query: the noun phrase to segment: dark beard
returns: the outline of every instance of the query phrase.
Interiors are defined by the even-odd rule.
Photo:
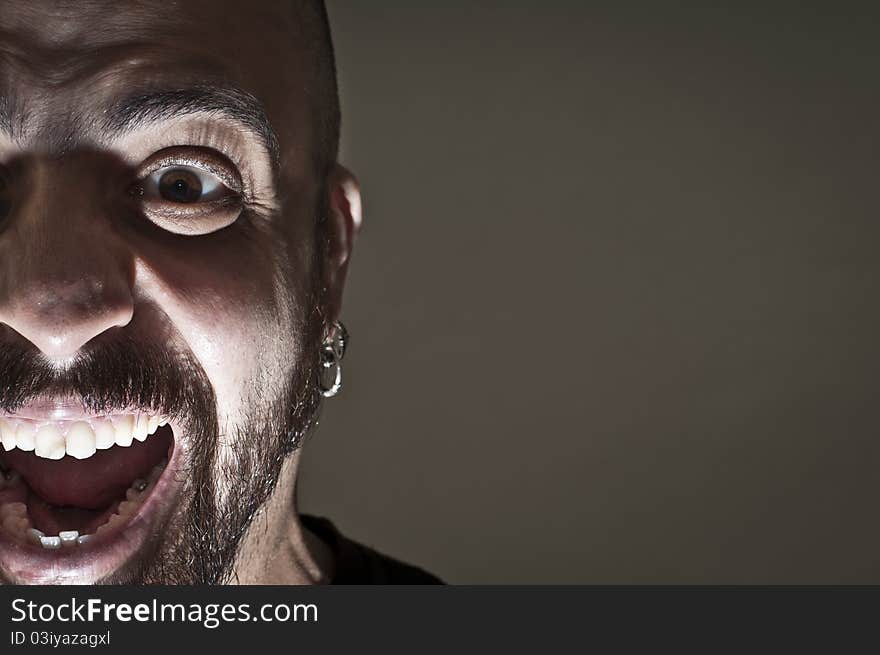
[[[135,568],[117,573],[102,582],[110,584],[223,584],[230,581],[236,556],[242,537],[275,488],[285,461],[300,445],[317,419],[321,396],[316,386],[317,362],[311,362],[291,378],[274,400],[261,406],[254,405],[243,425],[236,430],[232,443],[232,456],[216,477],[212,475],[218,441],[217,437],[199,439],[204,444],[186,476],[182,497],[189,499],[188,506],[176,515],[166,531],[167,536],[154,555],[137,562]],[[220,485],[224,486],[226,494],[222,505],[218,502]],[[307,352],[318,352],[316,345]]]
[[[314,320],[306,320],[300,356],[280,390],[253,387],[249,394],[255,401],[231,440],[233,456],[216,474],[219,435],[215,392],[199,362],[190,353],[175,353],[158,344],[137,342],[122,334],[89,343],[73,363],[62,370],[53,366],[9,329],[0,350],[0,409],[10,412],[42,395],[80,398],[85,408],[96,413],[123,406],[173,418],[186,432],[190,446],[189,458],[175,474],[182,477],[179,506],[153,543],[148,543],[138,559],[100,581],[104,584],[221,584],[229,581],[241,538],[276,486],[285,460],[298,448],[317,415],[321,398],[317,383],[321,321],[316,310]],[[220,487],[226,492],[222,503],[218,500]]]

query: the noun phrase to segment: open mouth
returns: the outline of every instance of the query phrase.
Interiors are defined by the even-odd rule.
[[[157,525],[171,503],[166,502],[177,486],[172,475],[166,475],[175,455],[174,427],[165,418],[134,411],[91,415],[61,407],[0,416],[0,566],[8,576],[18,581],[37,581],[50,575],[54,580],[67,582],[87,572],[89,577],[107,575],[119,567],[159,531]]]

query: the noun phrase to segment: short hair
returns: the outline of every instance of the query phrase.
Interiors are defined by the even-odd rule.
[[[324,0],[293,0],[296,16],[304,25],[303,33],[305,42],[305,51],[312,59],[312,69],[315,75],[315,87],[311,97],[312,110],[314,118],[315,143],[314,162],[316,172],[322,179],[330,172],[338,157],[341,123],[341,117],[334,49],[329,20]]]

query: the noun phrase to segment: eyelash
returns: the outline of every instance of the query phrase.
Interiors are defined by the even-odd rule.
[[[242,195],[241,181],[224,169],[199,158],[173,155],[151,161],[150,166],[141,170],[139,176],[140,181],[163,169],[172,169],[178,167],[190,167],[202,170],[215,176],[231,191],[238,195]]]
[[[225,162],[220,171],[230,166],[239,182],[237,187],[231,186],[227,177],[218,176],[238,197],[238,201],[250,214],[268,219],[281,209],[277,188],[278,180],[269,155],[247,138],[236,127],[224,124],[222,119],[197,118],[174,125],[172,129],[159,133],[149,144],[149,149],[144,154],[153,153],[138,166],[140,177],[159,167],[160,153],[174,149],[181,155],[174,163],[196,166],[213,174],[218,172],[207,167],[200,156],[194,157],[193,153],[211,153]]]
[[[138,179],[142,180],[160,169],[178,166],[190,166],[207,172],[217,177],[231,191],[240,196],[245,196],[244,183],[239,170],[226,156],[211,148],[200,146],[176,145],[158,150],[142,164],[138,173]]]
[[[237,172],[239,181],[239,188],[235,189],[242,197],[246,201],[252,198],[252,189],[247,175],[245,175],[247,158],[240,144],[223,130],[219,130],[211,123],[189,126],[180,133],[174,136],[174,142],[157,151],[168,150],[175,148],[182,148],[210,153],[223,160]],[[193,165],[192,162],[182,161],[178,163]],[[204,168],[210,172],[217,174],[212,170]],[[223,176],[218,175],[222,181]],[[227,184],[232,189],[233,187]]]
[[[241,175],[237,167],[223,154],[203,146],[186,146],[176,145],[156,151],[141,164],[130,192],[140,203],[146,217],[161,228],[179,234],[197,235],[206,234],[229,226],[239,218],[246,206]],[[221,197],[204,198],[190,202],[167,198],[159,190],[155,176],[159,173],[190,168],[215,178],[217,186],[222,187]]]

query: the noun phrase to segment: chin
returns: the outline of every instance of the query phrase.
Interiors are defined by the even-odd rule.
[[[0,471],[0,575],[10,584],[91,584],[124,579],[151,559],[165,540],[166,531],[180,503],[183,488],[185,453],[182,425],[169,418],[120,408],[97,413],[84,413],[80,404],[53,402],[28,405],[11,414],[0,415]]]

